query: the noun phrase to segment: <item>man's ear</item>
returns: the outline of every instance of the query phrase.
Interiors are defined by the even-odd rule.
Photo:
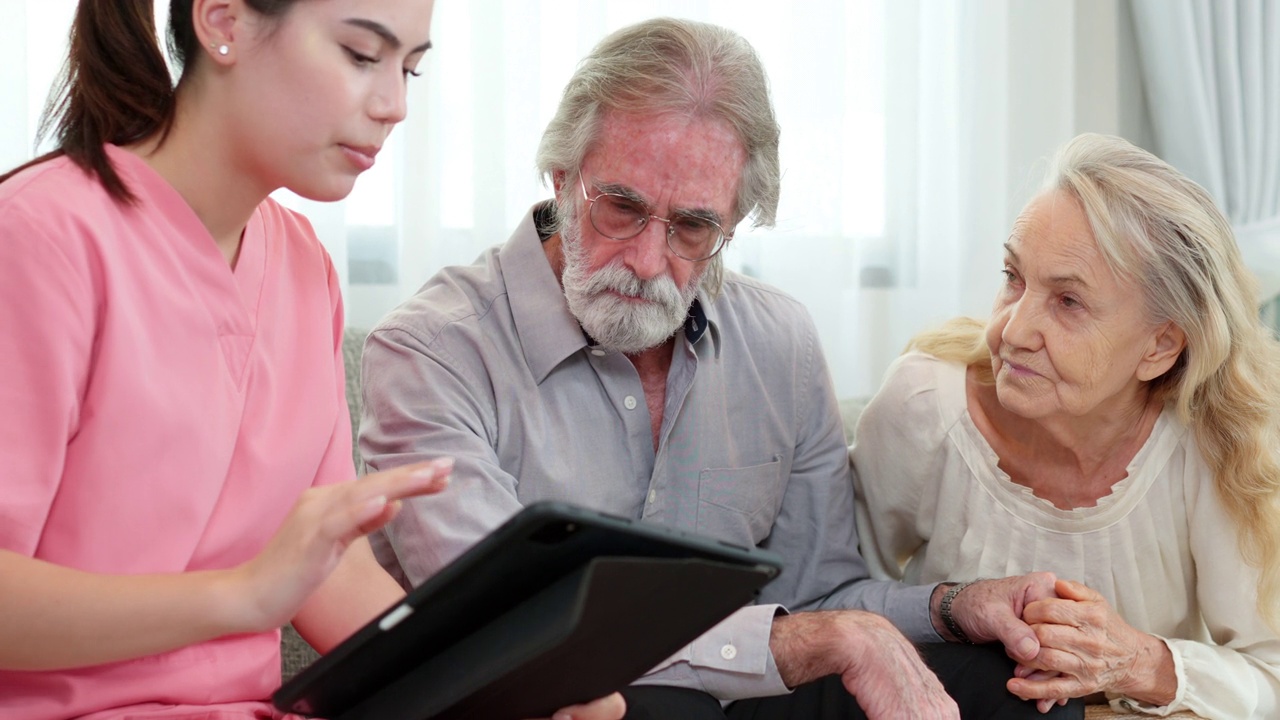
[[[1141,359],[1137,371],[1137,378],[1145,382],[1153,380],[1167,373],[1187,346],[1185,332],[1171,321],[1167,321],[1156,328],[1151,338],[1146,352]]]
[[[562,170],[554,170],[552,173],[552,177],[554,194],[558,197],[559,196],[567,178],[567,173]]]
[[[244,17],[244,8],[242,0],[192,0],[192,20],[194,32],[206,54],[218,64],[228,64],[234,61],[237,40],[243,40],[240,19]]]

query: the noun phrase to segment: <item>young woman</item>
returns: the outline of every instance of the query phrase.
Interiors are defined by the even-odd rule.
[[[0,501],[0,716],[39,720],[70,718],[278,718],[265,700],[279,683],[278,627],[291,620],[310,643],[325,651],[402,595],[374,560],[364,535],[388,522],[404,497],[443,490],[451,465],[441,460],[353,480],[340,344],[344,319],[334,267],[305,220],[267,198],[280,186],[319,201],[343,198],[405,112],[405,85],[428,48],[432,0],[172,0],[168,39],[183,72],[175,90],[158,45],[150,0],[83,0],[76,13],[66,82],[52,111],[60,149],[0,178],[0,455],[6,464]],[[616,695],[556,717],[615,718],[623,713]]]

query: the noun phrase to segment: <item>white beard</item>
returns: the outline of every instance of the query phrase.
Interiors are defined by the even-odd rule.
[[[560,233],[565,263],[562,281],[569,308],[587,333],[605,349],[626,354],[635,354],[661,345],[673,336],[683,325],[698,288],[700,275],[692,277],[683,292],[668,274],[648,280],[641,280],[621,264],[612,263],[591,274],[585,252],[582,248],[580,225],[576,222],[563,223]],[[618,298],[612,292],[649,301],[639,303]]]

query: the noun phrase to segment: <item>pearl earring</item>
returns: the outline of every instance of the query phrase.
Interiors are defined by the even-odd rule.
[[[224,56],[228,56],[230,48],[227,44],[223,44],[211,43],[210,47],[215,48],[219,55]]]

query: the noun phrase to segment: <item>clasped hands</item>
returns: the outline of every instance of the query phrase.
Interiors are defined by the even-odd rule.
[[[1025,700],[1035,700],[1041,713],[1075,698],[1098,693],[1117,694],[1159,706],[1171,703],[1177,690],[1171,652],[1162,640],[1129,626],[1098,592],[1080,583],[1055,578],[1051,573],[1035,573],[1025,576],[983,581],[970,585],[954,599],[952,611],[973,642],[1001,641],[1010,657],[1019,663],[1007,685],[1008,691]]]

